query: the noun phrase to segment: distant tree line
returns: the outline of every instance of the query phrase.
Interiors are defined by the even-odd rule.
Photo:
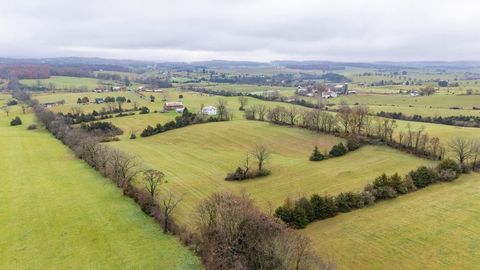
[[[279,106],[268,108],[264,105],[257,105],[251,106],[245,109],[245,118],[249,120],[255,120],[266,121],[278,125],[284,125],[295,126],[315,131],[331,134],[349,139],[352,147],[358,147],[362,144],[382,144],[422,157],[426,157],[434,159],[442,159],[445,152],[444,148],[437,137],[432,137],[426,132],[424,126],[414,131],[409,124],[406,132],[402,131],[398,132],[398,140],[395,136],[397,125],[395,119],[391,119],[371,116],[367,106],[360,105],[350,106],[343,104],[338,109],[336,115],[319,109],[300,109],[294,106],[287,107]]]
[[[198,87],[190,85],[188,86],[182,86],[181,89],[187,91],[223,96],[227,97],[238,96],[245,96],[267,101],[273,101],[286,103],[293,104],[305,107],[312,108],[325,108],[324,104],[320,103],[316,103],[309,102],[304,99],[295,98],[293,99],[282,96],[278,94],[269,94],[261,95],[249,93],[238,92],[226,90],[214,90],[202,87]]]
[[[432,117],[428,116],[425,117],[420,115],[415,114],[412,116],[408,116],[400,112],[386,112],[382,111],[377,113],[377,116],[388,118],[395,119],[410,121],[432,123],[448,125],[467,127],[480,127],[480,116],[462,116],[464,115],[456,116],[446,116],[444,117],[440,116],[436,116]]]
[[[115,65],[105,65],[83,64],[74,64],[66,65],[54,64],[56,65],[48,64],[9,64],[0,64],[0,78],[9,79],[13,77],[20,79],[46,79],[52,76],[88,77],[95,77],[94,71],[100,70],[107,71],[118,71],[129,72],[128,68]]]
[[[159,77],[152,77],[142,78],[140,77],[135,79],[135,82],[143,84],[147,84],[154,88],[167,88],[172,87],[172,83],[167,80],[163,78]]]

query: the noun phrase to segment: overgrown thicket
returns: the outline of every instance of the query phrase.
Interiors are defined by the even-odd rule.
[[[218,270],[229,269],[306,269],[324,269],[328,268],[314,252],[307,238],[296,233],[283,224],[258,210],[251,199],[246,196],[236,196],[230,193],[213,193],[199,205],[197,223],[201,241],[199,252],[204,260],[206,268]]]
[[[264,105],[256,105],[250,107],[245,110],[245,118],[251,120],[267,121],[274,124],[281,125],[295,126],[315,131],[331,134],[349,139],[350,144],[346,147],[350,150],[355,149],[364,144],[383,144],[416,155],[433,159],[442,159],[445,153],[445,149],[440,143],[438,137],[432,137],[425,130],[423,126],[414,131],[409,125],[406,131],[401,131],[396,134],[397,125],[396,120],[392,119],[371,116],[367,106],[359,105],[351,107],[347,105],[341,105],[337,111],[336,115],[320,109],[303,109],[292,106],[288,107],[278,106],[272,108],[268,108]]]
[[[446,116],[444,117],[440,116],[433,116],[435,117],[426,116],[426,117],[416,114],[412,116],[408,116],[400,112],[386,112],[382,111],[378,113],[377,112],[377,116],[394,119],[397,119],[410,121],[432,123],[450,125],[456,126],[469,127],[480,127],[480,116],[462,116],[464,115],[456,116]]]
[[[450,159],[444,159],[437,167],[433,168],[422,166],[410,172],[402,177],[397,173],[389,176],[383,174],[376,178],[373,182],[366,185],[362,192],[345,192],[341,193],[336,196],[313,194],[310,198],[302,197],[296,200],[286,199],[283,205],[279,207],[275,210],[275,216],[279,218],[291,227],[298,229],[304,228],[311,222],[328,218],[335,216],[339,213],[347,212],[368,206],[378,201],[390,199],[416,190],[438,182],[447,181],[452,181],[458,177],[461,173],[461,168],[459,164]]]

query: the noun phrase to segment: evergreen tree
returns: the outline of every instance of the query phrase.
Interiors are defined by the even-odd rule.
[[[310,161],[320,161],[324,159],[325,158],[324,156],[319,150],[317,146],[316,145],[310,157]]]

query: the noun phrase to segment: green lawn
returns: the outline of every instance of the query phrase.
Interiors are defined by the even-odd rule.
[[[371,207],[340,215],[334,218],[316,222],[311,224],[302,232],[309,236],[318,252],[334,261],[338,269],[477,269],[480,262],[480,184],[480,175],[472,173],[464,176],[454,182],[434,185],[410,194],[391,200],[379,203]]]
[[[2,185],[0,189],[0,256],[0,269],[202,269],[199,260],[173,236],[164,235],[159,226],[149,217],[145,215],[133,201],[124,197],[119,189],[72,154],[70,150],[44,130],[27,131],[25,127],[33,121],[32,115],[20,115],[25,124],[15,127],[9,127],[8,122],[16,113],[12,112],[10,118],[0,115],[0,177]]]
[[[252,195],[263,209],[268,210],[270,202],[273,207],[279,206],[287,196],[295,197],[316,192],[321,193],[328,192],[334,194],[342,191],[359,190],[367,183],[383,172],[390,173],[397,172],[404,173],[418,166],[429,162],[385,147],[375,146],[368,146],[342,157],[319,162],[311,162],[307,159],[316,144],[322,150],[330,149],[333,144],[339,142],[338,138],[295,128],[275,126],[263,122],[240,120],[235,121],[194,125],[149,137],[111,143],[112,146],[139,157],[144,166],[161,170],[165,172],[169,181],[165,188],[174,190],[175,194],[183,194],[184,201],[175,215],[183,222],[191,220],[199,200],[216,191],[229,190],[237,193],[243,190]],[[272,153],[272,158],[266,166],[272,170],[272,176],[241,182],[229,182],[224,180],[225,176],[243,162],[247,151],[251,151],[256,143],[265,144]]]

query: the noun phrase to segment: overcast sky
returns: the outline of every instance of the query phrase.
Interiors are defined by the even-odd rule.
[[[93,56],[111,58],[163,61],[191,61],[216,59],[265,61],[276,60],[326,60],[349,61],[406,60],[480,60],[480,1],[454,0],[449,1],[435,0],[274,0],[128,0],[0,0],[0,57],[30,57]]]

